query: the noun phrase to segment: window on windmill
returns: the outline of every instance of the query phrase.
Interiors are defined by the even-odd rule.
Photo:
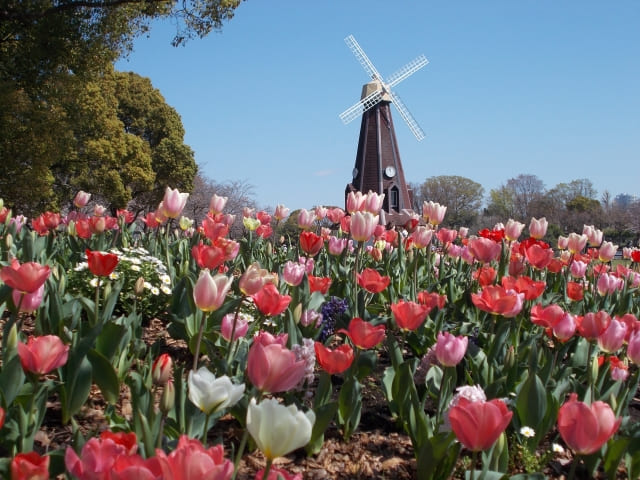
[[[391,210],[399,210],[399,192],[398,188],[395,186],[389,190],[389,206]]]

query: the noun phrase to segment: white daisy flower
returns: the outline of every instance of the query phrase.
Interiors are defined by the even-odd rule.
[[[113,272],[109,274],[109,278],[112,280],[116,280],[120,277],[119,273],[118,273],[114,271],[115,272]]]
[[[89,283],[91,287],[97,287],[98,285],[98,279],[99,278],[95,277],[91,279]]]
[[[164,285],[160,287],[161,291],[167,295],[171,295],[172,293],[172,289],[169,287],[165,285]]]
[[[80,262],[82,263],[78,263],[74,268],[74,271],[82,271],[87,269],[88,267],[88,263],[86,262]]]
[[[523,426],[520,430],[520,434],[527,438],[531,438],[535,436],[535,432],[532,428],[527,426]]]
[[[153,286],[150,290],[153,295],[159,295],[160,291],[157,287]]]
[[[151,283],[147,281],[146,280],[143,284],[143,285],[145,289],[149,289],[153,288],[153,287]]]
[[[134,265],[136,264],[132,265],[131,265],[130,269],[133,271],[137,272],[141,271],[141,267],[138,265]]]
[[[557,443],[553,443],[552,446],[552,451],[555,453],[559,454],[563,454],[565,451],[563,447],[559,444]]]
[[[171,280],[169,275],[164,274],[160,276],[160,278],[161,282],[166,285],[170,285],[171,284]]]

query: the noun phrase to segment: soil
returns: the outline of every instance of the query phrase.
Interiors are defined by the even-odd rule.
[[[301,473],[305,480],[335,479],[340,480],[363,479],[386,479],[411,480],[416,478],[416,464],[410,439],[396,424],[387,407],[387,403],[377,379],[372,377],[364,382],[362,416],[359,428],[348,441],[343,440],[341,432],[333,425],[327,430],[322,450],[316,455],[308,457],[303,449],[275,461],[275,465],[292,473]],[[63,448],[70,444],[72,436],[70,425],[62,425],[59,402],[53,396],[47,404],[48,410],[41,431],[36,438],[35,449],[42,452]],[[75,419],[82,433],[88,436],[107,428],[103,412],[106,406],[99,389],[95,388],[85,406]],[[191,362],[192,358],[184,342],[175,340],[168,336],[161,320],[155,320],[145,329],[144,340],[150,344],[158,340],[164,341],[166,351],[178,362]],[[209,434],[211,444],[222,438],[229,459],[232,451],[238,447],[243,431],[238,422],[228,414],[219,420]],[[265,458],[257,450],[245,454],[240,464],[237,479],[254,479],[256,472],[265,466]],[[567,453],[556,457],[544,470],[546,478],[566,478],[572,459]],[[130,408],[127,389],[123,387],[118,407],[125,416]],[[630,408],[632,417],[640,422],[640,395],[636,395]],[[464,472],[469,466],[460,460],[451,478],[464,478]],[[617,479],[627,479],[624,469],[620,469]],[[28,332],[30,326],[27,320],[22,329]],[[512,474],[517,473],[521,466],[515,465]]]

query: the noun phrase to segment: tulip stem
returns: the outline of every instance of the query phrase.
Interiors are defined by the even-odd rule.
[[[200,323],[198,334],[196,342],[193,363],[193,371],[196,371],[197,369],[199,355],[204,329],[205,324],[207,319],[206,315],[203,312],[202,319]]]
[[[239,445],[236,455],[234,463],[234,472],[232,480],[235,480],[238,472],[238,467],[242,457],[248,438],[249,432],[245,425],[244,432]],[[268,477],[263,476],[264,479]]]
[[[271,458],[267,458],[267,460],[265,468],[262,479],[267,480],[269,477],[269,472],[270,472],[273,460]]]
[[[206,449],[209,425],[210,417],[211,417],[211,413],[207,413],[206,416],[203,433],[202,438],[202,442]]]
[[[477,459],[478,452],[474,450],[472,453],[471,469],[470,474],[470,480],[475,480],[475,476]]]
[[[99,298],[100,282],[100,278],[98,275],[95,293],[95,300],[94,321],[94,328],[97,324],[98,326],[99,318]]]
[[[570,471],[568,476],[568,480],[572,480],[574,479],[578,464],[580,463],[580,455],[576,455],[573,460],[572,463]]]

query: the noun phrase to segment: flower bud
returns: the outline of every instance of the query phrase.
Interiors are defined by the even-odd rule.
[[[77,232],[75,227],[75,223],[72,219],[67,225],[67,231],[68,235],[72,237],[76,237],[77,236]]]
[[[271,242],[268,242],[267,245],[266,250],[267,248],[267,252],[266,252],[268,256],[271,256],[273,252],[273,246]]]
[[[165,385],[170,380],[172,372],[173,364],[172,358],[166,353],[164,353],[157,357],[152,366],[152,379],[154,384],[159,385]]]
[[[175,404],[175,388],[172,380],[170,378],[164,387],[164,389],[160,401],[160,409],[163,414],[167,415],[173,408]]]
[[[144,285],[145,281],[143,277],[139,277],[135,283],[134,286],[134,292],[136,296],[141,296],[144,291]]]
[[[302,303],[299,303],[295,308],[293,312],[293,318],[295,323],[298,324],[302,315]]]
[[[5,241],[7,249],[11,249],[13,245],[13,238],[11,234],[12,233],[7,233],[6,238],[5,236]]]
[[[18,342],[17,327],[16,323],[14,323],[11,328],[8,335],[6,345],[7,351],[15,351]]]
[[[510,346],[507,351],[505,357],[504,361],[506,369],[511,369],[515,364],[515,350],[513,346]]]

